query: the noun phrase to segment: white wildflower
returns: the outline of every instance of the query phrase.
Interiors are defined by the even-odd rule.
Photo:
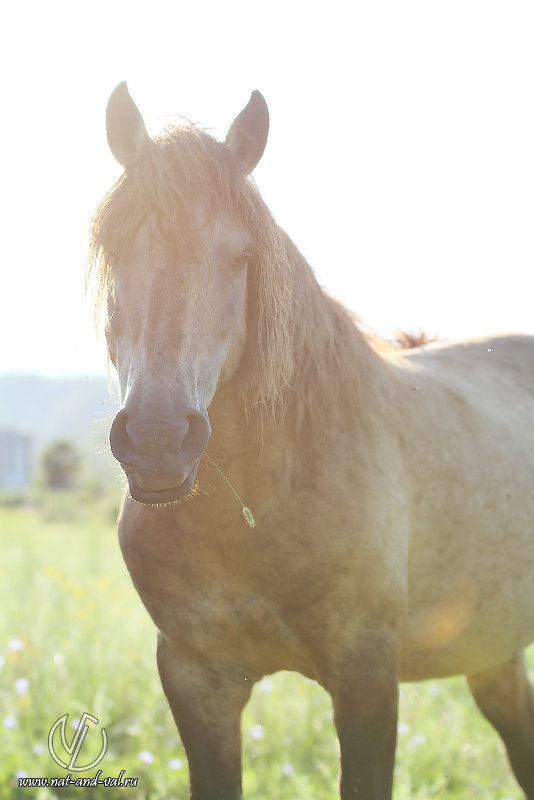
[[[415,735],[414,735],[411,740],[412,745],[417,746],[418,746],[425,743],[426,741],[426,737],[423,733],[419,733]]]
[[[261,740],[264,736],[264,730],[262,726],[258,724],[256,724],[249,729],[249,733],[250,737],[254,740]]]
[[[15,691],[18,695],[22,696],[28,693],[30,683],[28,679],[24,677],[16,679],[14,685]]]

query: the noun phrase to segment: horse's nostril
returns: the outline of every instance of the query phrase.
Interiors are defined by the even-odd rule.
[[[203,452],[207,445],[211,430],[209,422],[206,416],[199,412],[188,415],[187,419],[188,427],[180,448],[183,455],[186,459],[191,459],[196,458]]]
[[[207,445],[211,430],[208,418],[200,412],[195,411],[182,418],[182,424],[175,421],[164,424],[153,421],[140,421],[129,416],[126,409],[122,409],[115,418],[111,427],[109,437],[112,453],[125,469],[143,458],[162,460],[169,457],[177,459],[176,464],[188,463],[199,457]]]
[[[112,424],[110,431],[109,438],[111,450],[115,458],[123,465],[127,465],[133,462],[135,455],[134,447],[128,435],[127,430],[128,415],[125,410],[121,410],[116,416]]]

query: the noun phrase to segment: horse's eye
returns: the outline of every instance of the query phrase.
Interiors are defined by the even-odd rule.
[[[247,267],[251,259],[251,249],[247,247],[240,254],[232,263],[232,269],[243,269]]]

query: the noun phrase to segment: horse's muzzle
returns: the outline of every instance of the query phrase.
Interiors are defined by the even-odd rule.
[[[110,431],[110,443],[113,454],[123,468],[128,480],[130,493],[133,499],[146,504],[160,504],[181,500],[192,491],[200,459],[207,445],[211,430],[207,415],[190,408],[189,413],[180,416],[182,421],[146,417],[136,417],[126,406],[116,416]]]
[[[128,484],[130,496],[138,502],[149,505],[157,505],[176,502],[181,500],[188,496],[192,492],[198,467],[198,462],[186,478],[180,485],[166,489],[160,490],[145,490],[137,479],[127,474]]]

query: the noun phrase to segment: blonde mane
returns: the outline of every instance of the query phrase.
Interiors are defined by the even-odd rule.
[[[357,407],[359,388],[359,364],[363,352],[375,357],[351,315],[319,287],[311,269],[288,236],[278,227],[251,180],[245,178],[229,148],[196,127],[173,127],[149,144],[139,162],[119,179],[102,201],[93,218],[88,272],[96,281],[98,309],[113,287],[113,271],[124,258],[140,226],[148,223],[175,248],[194,248],[198,239],[193,211],[200,201],[207,215],[206,225],[218,215],[225,215],[247,226],[254,242],[252,260],[249,266],[249,336],[239,375],[240,387],[248,412],[257,409],[279,423],[290,412],[298,428],[303,420],[311,415],[318,426],[338,408]]]

